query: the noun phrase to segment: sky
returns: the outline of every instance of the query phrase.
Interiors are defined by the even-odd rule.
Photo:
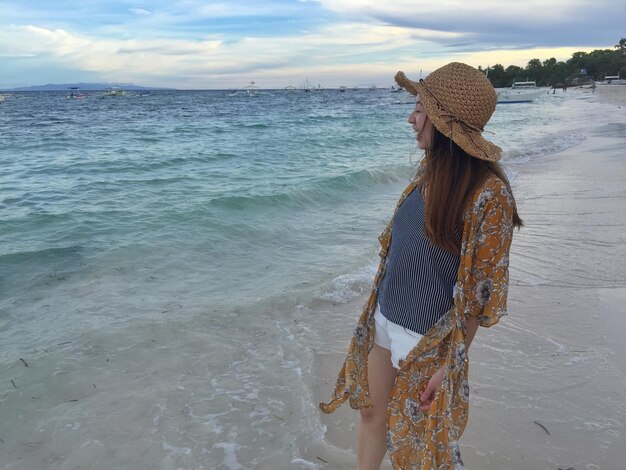
[[[253,81],[262,88],[300,87],[307,81],[324,87],[353,86],[391,86],[396,70],[404,70],[410,78],[418,78],[451,61],[461,61],[476,67],[496,64],[525,66],[532,58],[566,60],[576,51],[611,48],[626,34],[626,0],[435,0],[236,0],[232,1],[190,0],[0,0],[0,89],[51,83],[100,82],[169,87],[180,89],[225,89],[242,87]]]

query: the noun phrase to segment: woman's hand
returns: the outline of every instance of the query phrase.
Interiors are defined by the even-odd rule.
[[[430,408],[433,402],[437,392],[440,390],[444,375],[445,371],[445,366],[440,367],[430,379],[426,387],[422,392],[419,397],[420,401],[420,410],[423,412],[427,412]]]

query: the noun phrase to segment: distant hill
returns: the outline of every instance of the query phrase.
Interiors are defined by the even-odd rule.
[[[65,91],[72,87],[77,87],[81,90],[86,91],[94,91],[105,90],[105,89],[113,86],[122,88],[124,90],[173,90],[172,88],[168,88],[150,87],[138,85],[122,83],[70,83],[66,84],[49,84],[15,88],[4,90],[7,91]]]

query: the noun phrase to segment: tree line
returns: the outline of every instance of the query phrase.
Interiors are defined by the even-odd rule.
[[[510,87],[514,81],[536,81],[537,86],[546,86],[559,87],[582,83],[593,80],[599,81],[604,80],[606,76],[618,75],[622,78],[626,78],[626,38],[622,38],[612,49],[599,49],[588,53],[584,52],[576,52],[565,62],[552,58],[542,61],[538,59],[531,59],[525,67],[512,65],[505,67],[499,64],[485,68],[479,65],[479,70],[485,71],[494,87]]]

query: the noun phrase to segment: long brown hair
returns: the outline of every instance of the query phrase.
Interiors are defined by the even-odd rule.
[[[420,168],[419,180],[424,200],[426,217],[425,226],[425,233],[432,243],[452,253],[459,253],[463,226],[463,213],[468,200],[474,192],[490,175],[494,175],[503,181],[512,196],[510,184],[501,166],[496,162],[491,162],[472,157],[433,126],[432,145],[426,152]],[[513,225],[518,228],[524,224],[518,214],[516,205],[513,198]]]

